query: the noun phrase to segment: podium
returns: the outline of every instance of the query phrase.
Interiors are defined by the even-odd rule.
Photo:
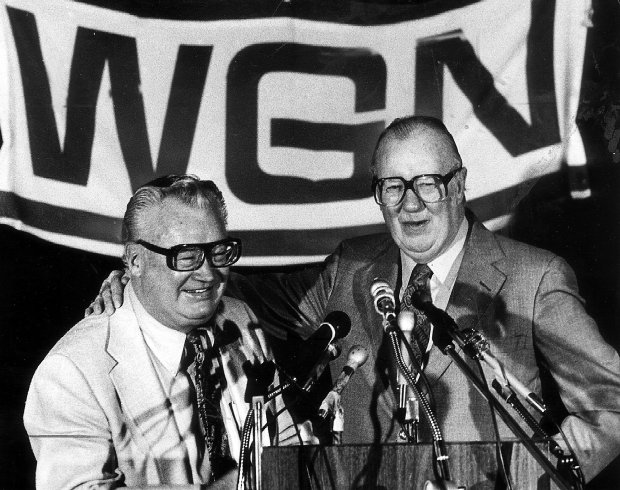
[[[262,488],[271,490],[284,489],[331,489],[336,490],[351,489],[422,490],[427,480],[434,480],[432,465],[432,444],[394,444],[312,446],[264,447],[262,458]],[[468,442],[464,443],[446,443],[452,480],[458,485],[464,485],[469,490],[492,490],[504,488],[502,481],[496,488],[495,481],[502,478],[498,473],[495,444],[486,442]],[[502,452],[509,467],[515,490],[551,490],[558,489],[521,442],[502,442]],[[544,443],[538,447],[550,460],[555,461]]]

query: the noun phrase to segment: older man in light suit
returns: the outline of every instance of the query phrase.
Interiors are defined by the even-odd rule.
[[[44,489],[90,487],[193,485],[216,483],[228,489],[236,482],[236,465],[240,452],[240,435],[249,406],[247,370],[258,372],[271,355],[255,316],[244,302],[223,296],[230,268],[240,255],[240,242],[227,236],[225,203],[215,184],[189,176],[170,176],[140,188],[129,202],[123,225],[125,248],[124,258],[130,279],[121,308],[112,316],[92,316],[75,325],[55,346],[36,370],[27,398],[24,420],[37,461],[37,487]],[[297,430],[281,402],[270,402],[267,407],[274,415],[271,426],[263,431],[263,444],[294,444],[310,438],[307,432]],[[202,374],[215,389],[207,393],[192,377],[201,369],[188,354],[194,345],[185,341],[191,337],[209,363]],[[213,405],[207,417],[197,416],[196,392]],[[260,390],[278,381],[271,377]]]
[[[353,329],[342,342],[343,351],[358,343],[369,348],[369,358],[343,392],[344,440],[350,443],[394,442],[402,440],[396,364],[369,291],[376,277],[384,279],[394,290],[399,301],[417,265],[429,266],[432,275],[428,281],[433,305],[448,312],[461,329],[473,327],[487,337],[492,354],[524,385],[548,403],[589,481],[620,453],[620,358],[614,349],[603,340],[593,320],[586,314],[574,274],[564,260],[549,252],[491,233],[465,208],[466,171],[453,138],[439,119],[414,116],[394,121],[379,138],[372,161],[373,190],[389,232],[344,241],[320,266],[291,274],[247,277],[231,276],[228,292],[249,302],[265,326],[277,331],[294,329],[308,336],[329,310],[342,310],[350,316]],[[445,441],[487,441],[496,439],[488,405],[449,357],[430,344],[425,372],[436,403],[435,410]],[[119,275],[112,275],[112,288],[104,293],[111,310],[113,298],[119,304]],[[345,359],[337,359],[332,365],[332,377],[339,375]],[[501,422],[498,430],[504,439],[513,435]],[[429,440],[428,428],[421,427],[421,440]],[[92,307],[101,310],[101,298]],[[486,374],[490,379],[495,374],[485,367]]]

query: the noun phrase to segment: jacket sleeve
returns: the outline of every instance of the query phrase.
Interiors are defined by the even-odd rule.
[[[604,341],[593,319],[586,313],[582,299],[579,295],[575,275],[563,259],[555,256],[548,264],[537,291],[534,309],[534,339],[544,367],[549,370],[558,387],[560,397],[569,414],[560,425],[581,464],[586,480],[590,480],[610,463],[620,452],[620,358],[614,348]]]
[[[327,257],[323,263],[288,273],[268,273],[245,276],[231,274],[227,294],[242,300],[248,304],[260,319],[265,330],[274,337],[284,339],[289,332],[294,332],[304,338],[308,337],[324,319],[328,302],[334,283],[340,259],[341,246],[333,254]]]
[[[24,422],[37,463],[36,476],[36,488],[47,489],[90,488],[115,488],[123,483],[123,476],[117,467],[117,462],[106,418],[83,374],[73,362],[63,355],[51,354],[39,366],[32,380],[25,405]]]

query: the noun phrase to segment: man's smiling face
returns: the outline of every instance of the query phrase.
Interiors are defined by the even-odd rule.
[[[427,263],[435,259],[449,248],[457,233],[461,222],[464,217],[464,188],[466,169],[461,169],[448,185],[448,195],[445,200],[434,203],[424,203],[409,189],[401,203],[395,206],[382,206],[381,210],[388,229],[399,248],[417,263]],[[376,178],[399,177],[409,180],[417,176],[427,174],[436,174],[445,175],[459,165],[443,135],[429,129],[421,129],[403,139],[389,137],[384,140],[376,157]]]
[[[229,268],[214,268],[209,265],[207,259],[196,271],[180,272],[168,268],[165,256],[152,252],[141,246],[135,245],[136,253],[129,266],[136,293],[140,301],[152,316],[167,327],[184,332],[188,332],[197,326],[205,323],[215,312],[223,294],[229,274]],[[225,225],[221,217],[212,209],[201,209],[188,206],[173,198],[167,198],[161,204],[145,211],[146,236],[139,238],[163,248],[168,248],[180,244],[207,243],[227,238]]]

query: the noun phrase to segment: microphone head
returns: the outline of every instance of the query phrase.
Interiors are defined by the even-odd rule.
[[[368,352],[366,348],[359,345],[355,345],[350,348],[347,358],[347,362],[346,365],[350,367],[354,370],[363,365],[366,361],[368,357]]]
[[[412,332],[415,325],[415,312],[408,310],[404,310],[399,313],[397,318],[397,322],[399,327],[402,332]]]
[[[375,278],[371,286],[370,291],[374,301],[375,310],[380,314],[385,314],[386,307],[393,312],[395,303],[394,297],[394,293],[388,282],[379,278]]]
[[[371,294],[374,298],[378,294],[382,294],[384,291],[391,292],[391,288],[388,282],[383,279],[379,278],[374,278],[373,282],[370,289]]]
[[[351,321],[349,316],[345,312],[341,311],[332,311],[327,314],[324,320],[323,324],[327,324],[331,326],[334,330],[334,339],[338,339],[346,337],[349,333],[351,329]]]
[[[241,365],[247,379],[247,384],[244,396],[244,400],[249,403],[254,396],[263,396],[267,395],[270,386],[274,381],[276,366],[272,361],[266,361],[260,362],[256,360],[253,362],[247,360]]]
[[[327,351],[329,355],[330,360],[334,360],[338,358],[340,355],[342,351],[342,347],[337,343],[330,343],[328,346]]]

